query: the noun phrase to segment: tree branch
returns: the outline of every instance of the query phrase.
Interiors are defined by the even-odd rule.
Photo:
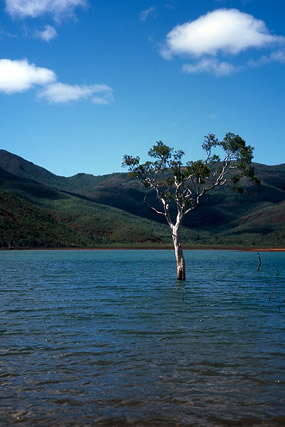
[[[149,207],[153,210],[158,214],[165,216],[165,213],[158,210],[154,207],[146,200],[146,196],[144,196],[144,203],[146,203],[148,207]]]

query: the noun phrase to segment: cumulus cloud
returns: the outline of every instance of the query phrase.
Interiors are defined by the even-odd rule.
[[[142,10],[140,13],[139,18],[141,21],[145,21],[149,18],[155,16],[156,9],[157,8],[153,6],[145,10]]]
[[[4,0],[6,5],[6,10],[11,16],[24,18],[27,17],[35,18],[42,15],[46,14],[50,14],[57,18],[63,15],[72,15],[76,7],[81,6],[87,6],[87,0]]]
[[[26,59],[20,60],[0,59],[0,91],[9,94],[26,91],[31,88],[35,85],[44,85],[52,82],[56,80],[56,76],[54,72],[46,68],[42,68],[38,67],[34,64],[30,64]]]
[[[78,101],[82,99],[87,99],[97,105],[110,104],[113,100],[113,92],[111,88],[104,84],[82,85],[71,85],[58,82],[56,74],[50,69],[38,67],[34,64],[30,64],[26,59],[20,60],[0,59],[0,91],[9,95],[26,91],[36,86],[42,86],[38,93],[38,98],[44,99],[51,103],[67,103],[73,101]]]
[[[81,99],[90,99],[93,103],[98,104],[110,104],[113,100],[112,89],[108,86],[104,84],[84,85],[73,85],[65,84],[59,82],[48,85],[41,90],[38,95],[39,97],[47,100],[51,103],[67,103],[71,101],[77,101]]]
[[[38,38],[48,42],[57,36],[57,32],[56,32],[55,28],[49,25],[46,25],[43,31],[37,31],[35,34],[36,38]]]
[[[235,55],[249,48],[258,48],[265,47],[284,40],[284,38],[270,34],[264,22],[256,19],[251,15],[241,12],[236,9],[219,9],[200,17],[195,21],[176,26],[167,36],[166,45],[162,53],[165,57],[170,57],[174,55],[189,55],[197,57],[204,55],[209,55],[216,56],[219,52],[231,54]]]
[[[238,68],[243,67],[236,67],[227,62],[218,59],[219,55],[228,55],[232,57],[248,49],[253,49],[270,48],[285,44],[285,37],[275,35],[271,34],[264,22],[255,18],[249,14],[241,12],[236,9],[219,9],[199,17],[194,21],[185,23],[174,27],[167,35],[165,44],[161,50],[161,55],[166,59],[170,59],[175,56],[190,57],[194,63],[184,65],[183,71],[190,73],[205,72],[211,72],[217,75],[229,75]],[[268,61],[275,60],[273,56],[269,56]],[[283,55],[279,53],[280,63]]]

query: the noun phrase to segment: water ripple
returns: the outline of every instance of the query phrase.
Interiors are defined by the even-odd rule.
[[[262,270],[256,274],[256,254],[218,251],[186,251],[188,281],[182,285],[175,280],[175,262],[172,251],[9,251],[0,253],[1,274],[0,283],[1,310],[0,315],[0,374],[1,388],[0,425],[47,426],[171,426],[284,425],[284,357],[285,353],[284,334],[284,254],[263,254]],[[280,269],[279,285],[269,301],[275,281],[274,263]]]

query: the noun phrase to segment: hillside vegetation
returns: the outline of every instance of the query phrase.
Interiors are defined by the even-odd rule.
[[[139,182],[128,178],[127,174],[120,173],[100,176],[81,173],[69,178],[55,175],[45,169],[4,150],[0,150],[0,247],[90,247],[115,245],[166,246],[171,244],[171,236],[162,216],[156,215],[143,201],[146,194],[151,204],[157,203],[155,194],[146,190]],[[243,245],[282,246],[284,242],[285,228],[285,165],[271,166],[255,164],[256,173],[261,182],[260,186],[252,186],[244,182],[245,191],[242,195],[236,194],[229,188],[220,188],[206,197],[201,207],[185,218],[183,233],[184,245],[227,245],[236,246]]]

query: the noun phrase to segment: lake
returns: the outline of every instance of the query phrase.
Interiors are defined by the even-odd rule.
[[[231,426],[280,426],[285,424],[284,363],[285,349],[284,333],[285,299],[284,279],[285,253],[261,253],[261,269],[257,272],[258,261],[256,252],[218,251],[185,251],[187,266],[187,279],[185,283],[177,282],[174,254],[172,250],[100,250],[92,251],[0,251],[1,276],[0,281],[1,304],[0,319],[0,425],[8,426],[20,423],[24,426]]]

